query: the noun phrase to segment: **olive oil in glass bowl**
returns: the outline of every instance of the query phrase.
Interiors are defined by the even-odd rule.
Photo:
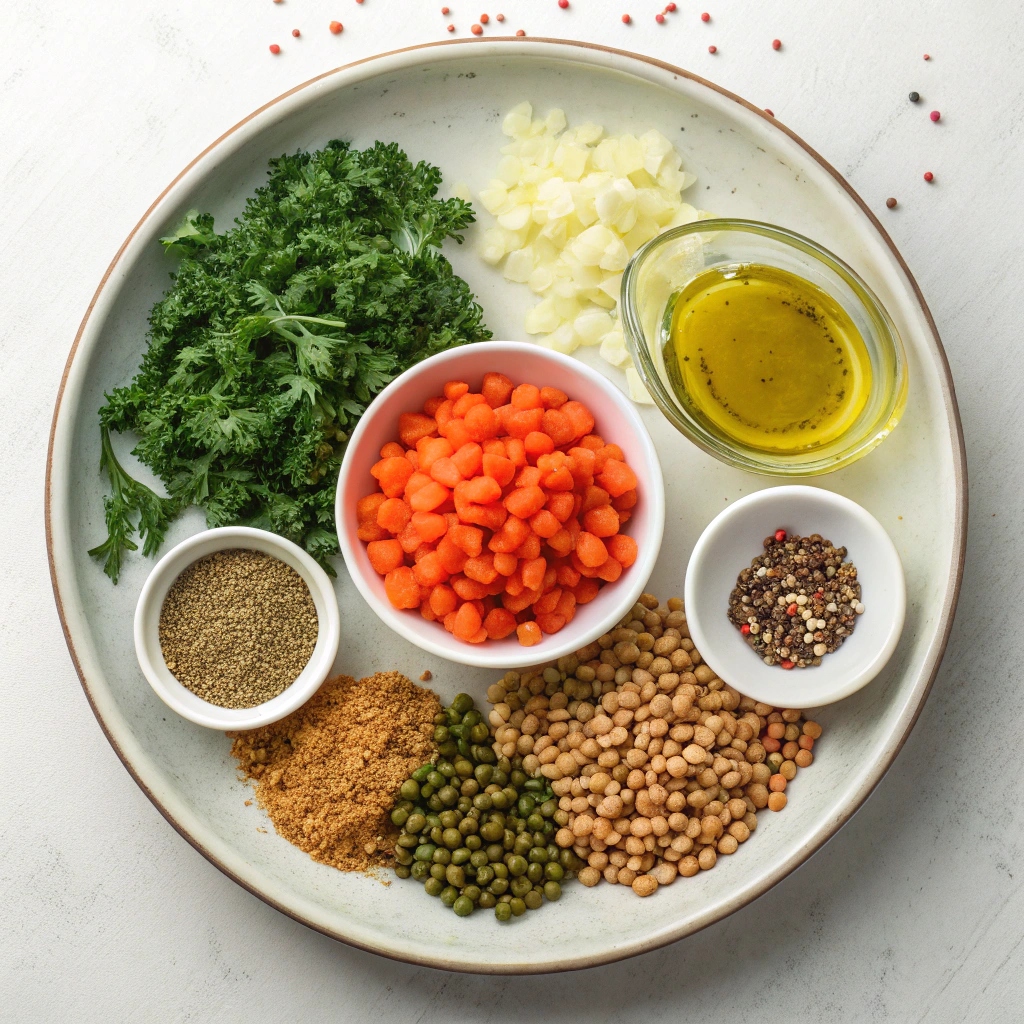
[[[624,333],[637,370],[659,408],[680,431],[710,454],[748,471],[777,476],[809,476],[833,471],[867,453],[891,432],[905,407],[907,388],[906,357],[894,325],[875,295],[851,268],[809,239],[774,226],[751,221],[712,219],[669,230],[639,250],[624,273],[621,304]]]

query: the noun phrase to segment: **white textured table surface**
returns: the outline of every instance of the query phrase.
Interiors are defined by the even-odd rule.
[[[181,839],[134,786],[93,719],[64,645],[49,584],[43,530],[43,467],[53,399],[75,330],[103,269],[153,197],[208,142],[264,101],[325,69],[384,50],[467,32],[481,1],[449,0],[452,16],[440,15],[441,0],[245,0],[96,5],[24,0],[3,10],[0,274],[4,304],[0,449],[5,475],[0,653],[5,741],[0,813],[0,1019],[32,1021],[432,1021],[756,1019],[760,1021],[1019,1021],[1024,1015],[1024,895],[1021,886],[1024,810],[1017,759],[1024,700],[1019,685],[1024,633],[1012,612],[1024,547],[1015,513],[1022,507],[1024,434],[1019,397],[1024,381],[1016,313],[1024,232],[1024,79],[1020,41],[1024,21],[1014,0],[955,6],[938,0],[836,5],[807,0],[686,0],[658,26],[650,0],[575,0],[565,12],[552,0],[505,0],[506,28],[613,44],[676,62],[772,110],[850,179],[892,233],[931,305],[953,369],[966,436],[971,480],[971,528],[963,593],[949,651],[923,715],[894,767],[859,814],[808,864],[754,904],[701,934],[645,957],[575,975],[525,979],[454,976],[401,965],[348,948],[290,921],[230,882]],[[332,18],[346,23],[341,37],[326,32]]]

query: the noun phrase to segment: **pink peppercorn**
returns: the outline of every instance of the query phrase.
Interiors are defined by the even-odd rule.
[[[710,21],[710,13],[705,12],[700,15],[702,21],[706,23]]]
[[[621,20],[623,23],[627,25],[631,23],[631,17],[628,13],[622,15]]]
[[[764,108],[764,112],[770,116],[770,117],[774,117],[775,116],[773,111],[769,108]]]
[[[300,37],[301,34],[299,28],[298,30],[297,28],[292,30],[292,36],[296,38]]]
[[[669,13],[674,13],[677,9],[677,4],[673,2],[666,5],[665,11]]]
[[[496,15],[496,20],[499,22],[504,22],[505,18],[504,14],[500,13]]]
[[[923,176],[925,181],[929,183],[933,181],[934,177],[933,173],[929,171],[925,171]]]
[[[563,9],[569,8],[569,0],[558,0],[558,6]]]
[[[343,29],[343,24],[337,21],[332,21],[329,25],[329,29],[331,33],[336,35],[342,33]]]
[[[708,48],[708,53],[713,54],[717,53],[717,46],[711,44]]]
[[[930,119],[934,122],[939,122],[941,115],[938,110],[934,110],[929,115]]]
[[[526,34],[525,30],[520,29],[515,32],[517,37],[524,37],[527,35]]]
[[[473,24],[471,27],[471,33],[478,36],[482,34],[483,30],[482,26],[479,24]]]
[[[447,31],[451,33],[455,31],[455,27],[454,24],[448,24],[447,27]]]
[[[655,21],[660,24],[663,24],[665,21],[665,15],[660,13],[655,15]]]
[[[480,16],[480,23],[485,24],[489,23],[489,15],[485,13]]]
[[[773,49],[777,50],[781,49],[782,43],[780,39],[774,39],[772,42]]]
[[[926,53],[926,54],[923,55],[923,59],[926,61],[930,61],[930,55]]]
[[[280,54],[281,48],[277,43],[269,45],[269,51],[275,55]]]
[[[780,543],[785,541],[787,537],[787,534],[785,530],[780,528],[776,530],[774,536],[776,541]]]
[[[441,8],[441,11],[442,15],[447,15],[450,13],[450,9],[446,6]]]

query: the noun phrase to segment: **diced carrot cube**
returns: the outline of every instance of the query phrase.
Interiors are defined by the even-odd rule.
[[[574,550],[570,557],[573,565],[576,570],[580,572],[581,576],[588,578],[597,578],[598,572],[598,567],[587,566],[579,557],[579,556]]]
[[[450,442],[447,438],[428,438],[421,441],[418,446],[419,457],[419,471],[430,474],[432,466],[439,459],[449,457],[454,453]]]
[[[542,422],[542,428],[551,438],[555,446],[566,445],[576,437],[573,425],[568,416],[558,408],[547,408],[543,415]]]
[[[575,545],[571,535],[563,526],[553,535],[547,541],[548,547],[558,555],[564,557],[574,550]]]
[[[578,485],[586,486],[593,483],[593,478],[596,456],[593,450],[580,447],[574,447],[569,450],[570,461],[568,467],[574,478]]]
[[[481,617],[475,606],[467,600],[457,611],[453,632],[457,638],[466,641],[475,636],[481,627]]]
[[[382,503],[378,509],[377,516],[377,524],[392,534],[399,534],[410,521],[412,513],[408,504],[400,498],[389,498]]]
[[[612,503],[613,508],[620,512],[626,511],[633,508],[637,504],[638,497],[636,489],[632,488],[615,497]]]
[[[551,437],[541,431],[535,430],[527,434],[524,440],[524,443],[528,457],[538,457],[542,455],[548,454],[554,451],[555,445]]]
[[[527,457],[524,442],[520,438],[505,437],[504,442],[507,456],[513,463],[517,467],[525,467],[527,464]]]
[[[438,427],[438,432],[444,437],[444,429],[447,424],[453,417],[452,409],[454,403],[450,400],[445,400],[437,409],[433,415]]]
[[[533,646],[541,642],[542,638],[541,630],[535,621],[522,622],[517,626],[516,631],[519,642],[522,646]]]
[[[565,626],[566,622],[565,617],[556,613],[536,615],[536,623],[544,633],[552,634],[557,632]]]
[[[493,564],[495,569],[501,576],[508,577],[514,572],[518,563],[518,558],[510,552],[504,552],[494,551]]]
[[[610,556],[598,569],[597,574],[599,578],[607,582],[615,582],[621,575],[623,568],[621,564]]]
[[[635,561],[638,554],[638,546],[635,539],[627,535],[617,534],[609,539],[606,544],[610,556],[616,560],[623,568],[629,568]]]
[[[524,439],[532,432],[540,430],[543,416],[543,408],[522,409],[514,407],[505,418],[505,428],[512,437]]]
[[[475,406],[482,404],[486,405],[486,400],[482,394],[467,392],[454,401],[453,412],[454,416],[460,418],[465,418],[468,412]],[[489,406],[488,411],[493,412]]]
[[[563,467],[547,474],[544,478],[543,482],[543,486],[549,490],[554,491],[568,492],[573,490],[575,483],[574,479],[569,469]]]
[[[499,430],[499,424],[493,410],[483,400],[482,396],[479,396],[483,403],[472,407],[466,415],[465,421],[466,428],[472,438],[477,441],[483,441],[495,437]]]
[[[405,453],[405,449],[397,442],[392,441],[385,444],[380,451],[380,460],[395,457],[404,457]]]
[[[547,474],[558,470],[567,466],[569,459],[565,453],[560,451],[553,451],[536,456],[536,466],[542,473]]]
[[[391,536],[386,530],[381,527],[374,521],[359,524],[357,531],[357,538],[362,542],[382,541],[387,539]]]
[[[544,476],[544,472],[536,466],[524,466],[519,472],[514,480],[514,484],[517,488],[526,487],[540,486]]]
[[[562,592],[555,610],[557,614],[562,615],[568,623],[575,616],[576,599],[574,595],[571,591],[567,590]]]
[[[493,534],[488,546],[494,552],[508,553],[513,552],[532,534],[529,524],[515,516],[509,515],[502,526]]]
[[[406,412],[399,415],[398,427],[399,439],[407,448],[414,448],[416,443],[421,437],[430,436],[437,433],[438,425],[434,418],[420,413],[412,413]]]
[[[551,512],[546,509],[541,509],[529,519],[531,527],[536,534],[542,538],[547,539],[552,537],[562,529],[561,523]]]
[[[396,497],[402,494],[408,481],[414,472],[414,468],[409,460],[403,455],[386,458],[375,464],[371,469],[371,473],[379,482],[381,489],[386,497]]]
[[[464,505],[460,513],[463,521],[475,524],[496,532],[500,528],[508,517],[507,509],[499,502],[494,502],[484,505],[469,503]]]
[[[521,572],[518,567],[515,571],[506,578],[505,585],[505,595],[514,597],[522,594],[525,590],[521,577]],[[507,606],[504,596],[501,601]]]
[[[603,469],[608,459],[613,458],[619,461],[625,461],[625,457],[621,449],[618,445],[609,443],[595,453],[595,473],[600,473]]]
[[[448,531],[448,524],[444,516],[431,512],[414,512],[411,517],[411,521],[418,534],[425,543],[430,543],[436,541]]]
[[[512,391],[510,402],[516,409],[527,410],[541,408],[542,404],[540,389],[532,384],[521,384]]]
[[[507,486],[515,476],[515,466],[508,458],[497,454],[490,454],[485,452],[482,459],[482,468],[485,475],[497,481],[500,489]]]
[[[449,613],[456,610],[458,603],[458,598],[454,591],[451,587],[444,584],[438,584],[432,588],[429,600],[430,607],[438,618],[442,618]]]
[[[434,418],[437,411],[446,399],[442,396],[435,396],[425,400],[422,412],[429,417]]]
[[[478,600],[487,596],[487,590],[486,586],[474,580],[469,579],[463,575],[456,575],[451,578],[450,583],[457,595],[467,601]]]
[[[397,535],[397,539],[407,554],[412,554],[421,546],[423,542],[415,528],[411,522]]]
[[[567,401],[559,410],[569,418],[572,428],[574,437],[582,437],[589,434],[593,429],[595,422],[593,415],[587,407],[578,401]]]
[[[451,457],[442,457],[435,460],[430,467],[430,476],[436,481],[449,488],[453,488],[464,479]]]
[[[393,539],[369,542],[367,546],[367,554],[372,567],[380,575],[385,576],[390,572],[404,563],[405,554],[399,542]]]
[[[445,582],[449,575],[445,570],[436,551],[431,551],[421,559],[417,561],[413,569],[416,580],[420,585],[432,587]]]
[[[453,380],[447,382],[443,388],[445,398],[454,402],[465,394],[469,392],[469,384],[463,381]]]
[[[490,437],[481,442],[483,453],[502,457],[507,457],[504,441],[497,437]]]
[[[638,482],[635,472],[625,463],[617,459],[611,458],[606,461],[602,470],[596,477],[597,482],[614,498],[623,494],[627,491],[637,487]]]
[[[585,566],[595,568],[604,564],[609,557],[606,546],[601,539],[585,531],[580,534],[576,544],[576,553]]]
[[[542,403],[545,409],[557,409],[567,401],[568,396],[562,391],[554,387],[546,386],[540,389],[540,394]]]
[[[457,448],[452,458],[464,479],[468,480],[480,473],[482,466],[482,448],[477,442],[469,441]]]
[[[481,392],[491,407],[496,408],[509,402],[514,386],[512,381],[504,375],[496,372],[489,372],[484,375],[481,386]]]
[[[356,507],[357,522],[361,525],[365,523],[371,523],[376,524],[377,518],[377,511],[381,505],[388,498],[384,494],[378,491],[358,499]]]
[[[600,538],[613,537],[618,533],[619,525],[618,515],[613,508],[607,505],[589,510],[584,516],[583,521],[584,529],[595,536]]]
[[[600,589],[600,584],[594,579],[581,579],[579,583],[573,589],[573,593],[576,599],[576,604],[580,605],[588,603],[596,597]]]
[[[471,442],[472,439],[463,419],[454,417],[447,422],[443,430],[443,434],[451,443],[456,452],[464,445]]]
[[[579,446],[596,452],[606,444],[600,435],[590,434],[580,439]]]
[[[482,530],[476,527],[460,524],[449,528],[447,536],[458,548],[471,557],[475,557],[481,554],[484,535]]]
[[[536,599],[540,596],[540,591],[525,588],[514,594],[506,588],[506,591],[502,597],[503,607],[513,614],[517,614],[527,609],[530,609]]]
[[[476,557],[470,557],[465,564],[463,571],[466,577],[486,585],[495,581],[499,574],[494,565],[494,557],[492,552],[486,552]]]
[[[428,602],[421,602],[419,609],[421,615],[425,620],[433,622],[437,621],[437,617],[430,606]]]
[[[539,558],[542,545],[541,538],[531,531],[525,541],[514,552],[520,560],[527,560]]]
[[[410,496],[409,503],[413,511],[428,512],[432,511],[441,505],[449,495],[450,490],[434,480],[430,480],[427,484],[417,490]]]
[[[522,519],[527,519],[543,508],[547,499],[543,490],[538,486],[518,486],[504,498],[504,504],[510,514]]]
[[[542,595],[533,605],[534,611],[539,614],[546,614],[555,610],[563,592],[559,588],[555,588]]]
[[[565,492],[558,492],[551,495],[548,500],[545,507],[549,511],[553,514],[560,524],[565,522],[572,516],[575,506],[575,499],[573,495]]]
[[[488,504],[499,499],[502,491],[501,485],[494,478],[484,475],[481,475],[465,480],[456,486],[455,490],[457,502],[461,500],[478,504]]]
[[[483,625],[490,639],[499,640],[503,639],[515,631],[517,625],[514,616],[507,610],[503,608],[492,608],[486,615],[483,621]]]
[[[395,608],[402,609],[420,607],[420,590],[412,569],[407,566],[399,566],[388,573],[385,577],[385,591],[390,602]]]
[[[592,509],[607,505],[610,503],[610,496],[607,491],[602,488],[595,485],[590,485],[584,492],[580,512],[584,516]]]
[[[411,449],[405,452],[405,457],[412,466],[415,472],[419,471],[419,454],[415,449]]]
[[[632,512],[628,510],[617,512],[619,518],[620,526],[624,525],[632,516]]]
[[[557,567],[556,574],[556,581],[564,588],[574,588],[579,582],[582,576],[571,565],[565,564]]]
[[[450,633],[453,633],[457,611],[453,611],[445,615],[442,620],[446,630]]]
[[[466,553],[452,541],[450,528],[449,533],[444,536],[438,543],[436,551],[446,572],[453,574],[461,572],[468,557]]]
[[[408,501],[415,492],[431,482],[431,477],[425,473],[414,472],[407,480],[404,491],[404,498]]]
[[[525,560],[521,568],[521,575],[524,586],[530,589],[537,589],[542,585],[547,566],[546,558],[541,557]]]

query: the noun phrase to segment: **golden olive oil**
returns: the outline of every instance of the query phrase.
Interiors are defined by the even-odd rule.
[[[756,263],[709,269],[696,276],[675,298],[664,353],[669,378],[680,400],[711,429],[746,446],[768,452],[792,453],[816,449],[834,442],[852,426],[866,404],[871,386],[871,366],[865,342],[853,321],[839,303],[814,284],[785,270]]]

